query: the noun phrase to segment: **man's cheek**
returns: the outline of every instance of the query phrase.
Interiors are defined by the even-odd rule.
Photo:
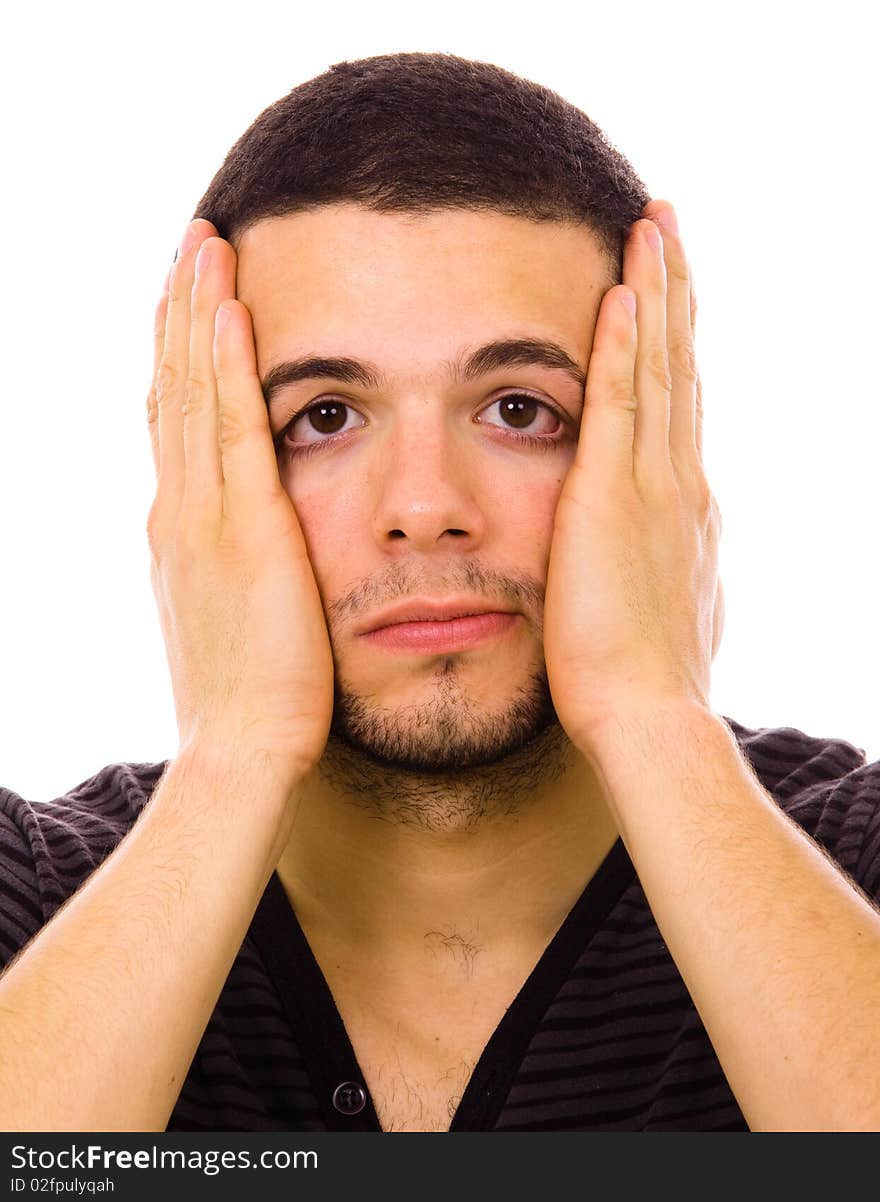
[[[527,557],[534,563],[538,559],[545,574],[549,559],[553,533],[555,513],[565,476],[564,472],[559,478],[553,477],[530,481],[528,486],[515,491],[516,502],[507,509],[508,532],[520,557]]]
[[[353,494],[340,489],[304,488],[301,479],[296,486],[282,477],[282,483],[290,499],[302,530],[308,553],[322,596],[326,587],[333,591],[332,573],[337,579],[345,575],[347,567],[351,571],[363,556],[365,532],[363,528],[364,508]]]

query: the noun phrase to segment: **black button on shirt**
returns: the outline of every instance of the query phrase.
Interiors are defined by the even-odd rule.
[[[358,1082],[347,1081],[338,1085],[334,1091],[332,1100],[334,1108],[343,1115],[356,1115],[362,1111],[366,1103],[366,1091]]]

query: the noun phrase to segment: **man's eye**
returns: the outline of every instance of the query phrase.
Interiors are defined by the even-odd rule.
[[[527,394],[508,394],[495,401],[483,411],[478,420],[484,421],[483,415],[492,412],[496,408],[502,420],[502,425],[515,430],[521,430],[551,436],[557,432],[562,424],[560,417],[549,405]],[[535,427],[536,419],[540,419]]]
[[[329,400],[316,403],[290,421],[279,436],[279,440],[289,438],[291,442],[302,445],[321,440],[321,436],[329,437],[342,432],[346,429],[346,421],[348,413],[354,413],[350,406],[338,400]]]

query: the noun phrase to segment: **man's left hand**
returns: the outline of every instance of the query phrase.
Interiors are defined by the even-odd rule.
[[[710,710],[710,666],[720,640],[723,621],[723,599],[716,566],[721,516],[703,472],[701,394],[694,354],[695,305],[687,260],[670,203],[652,199],[632,228],[624,252],[623,283],[606,292],[599,312],[589,365],[577,455],[564,483],[556,511],[545,599],[544,645],[549,683],[560,722],[576,746],[587,755],[606,725],[648,708],[685,702]],[[626,296],[636,299],[634,317],[623,303]]]

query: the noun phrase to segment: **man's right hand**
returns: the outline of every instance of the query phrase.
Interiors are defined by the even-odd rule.
[[[333,661],[321,600],[298,518],[280,479],[267,411],[259,380],[251,319],[247,308],[235,298],[236,252],[208,220],[190,222],[156,312],[154,371],[147,407],[158,488],[147,522],[152,580],[171,672],[181,752],[199,748],[266,760],[291,789],[319,760],[327,740],[333,705]]]

